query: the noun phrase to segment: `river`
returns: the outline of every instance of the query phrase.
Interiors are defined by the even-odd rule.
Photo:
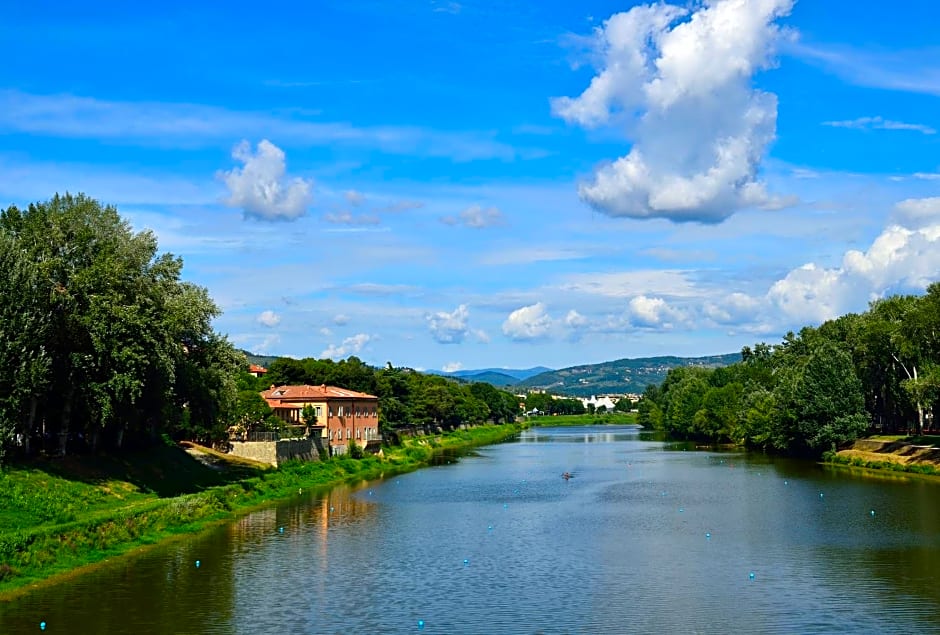
[[[932,481],[867,475],[753,454],[696,450],[693,446],[654,441],[634,427],[532,428],[512,442],[488,447],[420,471],[302,496],[192,537],[114,561],[87,574],[0,605],[0,633],[247,633],[599,634],[610,633],[940,633],[940,485]]]

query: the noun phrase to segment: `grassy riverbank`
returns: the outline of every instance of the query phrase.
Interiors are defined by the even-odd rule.
[[[631,425],[637,423],[638,413],[611,412],[602,414],[562,415],[532,417],[527,420],[533,426],[577,426],[600,425]]]
[[[857,440],[849,447],[834,453],[827,453],[824,457],[824,462],[834,465],[856,467],[882,471],[933,476],[940,476],[940,436],[886,436],[882,435]]]
[[[344,482],[375,478],[391,472],[406,472],[427,465],[438,452],[486,445],[506,440],[520,431],[526,424],[485,425],[438,436],[405,440],[401,446],[386,449],[383,457],[368,456],[362,459],[335,458],[325,462],[291,463],[276,469],[249,461],[223,459],[210,468],[177,446],[162,446],[141,454],[121,457],[69,457],[62,459],[43,459],[6,468],[0,473],[0,601],[29,590],[30,586],[157,542],[199,530],[271,502],[296,496],[305,489],[323,488]]]

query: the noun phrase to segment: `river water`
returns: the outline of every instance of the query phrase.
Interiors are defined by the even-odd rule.
[[[939,633],[940,617],[940,485],[931,481],[869,476],[739,452],[716,452],[650,440],[636,428],[531,428],[513,442],[492,446],[420,471],[303,496],[192,537],[105,565],[89,574],[0,605],[0,633],[50,633],[323,633],[547,634],[652,633]]]

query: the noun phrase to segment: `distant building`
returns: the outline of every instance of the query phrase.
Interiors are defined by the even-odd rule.
[[[269,371],[267,369],[259,365],[254,364],[250,364],[248,372],[255,377],[261,377]]]
[[[616,396],[603,395],[599,397],[595,396],[591,396],[590,398],[580,398],[580,400],[586,409],[593,403],[595,410],[603,406],[608,411],[612,411],[620,397]]]
[[[319,433],[332,454],[346,454],[350,440],[366,449],[380,446],[382,438],[379,432],[378,413],[378,397],[371,395],[328,385],[313,386],[304,385],[300,386],[274,386],[260,394],[279,418],[289,424],[296,425],[303,423],[302,412],[305,406],[310,406],[317,416],[313,434]]]

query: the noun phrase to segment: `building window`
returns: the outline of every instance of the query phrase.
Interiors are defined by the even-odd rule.
[[[315,413],[318,418],[322,416],[322,406],[316,406],[315,409]]]

